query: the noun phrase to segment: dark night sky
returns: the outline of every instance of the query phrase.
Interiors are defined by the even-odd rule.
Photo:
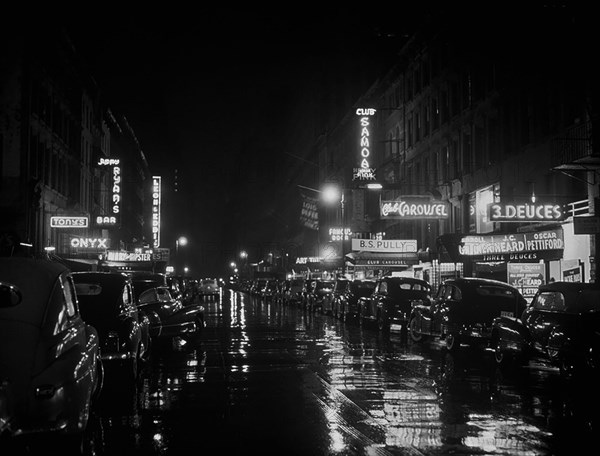
[[[261,242],[266,238],[295,234],[289,216],[283,208],[298,182],[288,177],[302,175],[296,168],[308,165],[288,154],[304,155],[309,145],[304,146],[300,140],[325,128],[322,121],[329,113],[315,108],[317,102],[327,101],[343,114],[375,80],[410,33],[430,14],[446,13],[447,9],[432,2],[396,3],[391,4],[337,5],[283,4],[277,11],[265,7],[225,8],[197,6],[187,8],[126,9],[121,5],[60,16],[79,54],[96,79],[105,99],[115,111],[126,116],[136,133],[153,173],[169,175],[176,166],[182,171],[182,193],[190,199],[185,201],[186,213],[168,228],[163,237],[174,239],[179,232],[218,246],[205,261],[205,252],[195,252],[195,268],[203,266],[201,275],[214,275],[228,262],[226,250],[238,248],[242,243]],[[523,7],[514,8],[510,3],[487,4],[476,12],[466,3],[461,11],[455,4],[451,9],[455,15],[476,14],[476,20],[485,21],[496,16],[500,7],[506,16],[519,15]],[[243,170],[260,162],[267,164],[263,171],[271,178],[257,185]]]
[[[191,212],[180,219],[181,227],[173,227],[169,237],[183,231],[191,238],[225,244],[234,239],[238,242],[265,242],[260,237],[274,236],[278,228],[295,234],[275,195],[290,194],[289,188],[282,192],[281,186],[297,187],[285,175],[299,175],[290,168],[308,165],[288,154],[304,154],[305,150],[296,141],[303,133],[319,127],[315,118],[327,113],[313,112],[316,100],[328,99],[330,105],[336,101],[336,91],[342,93],[339,110],[347,109],[360,94],[370,85],[404,38],[389,33],[405,26],[407,34],[415,28],[415,18],[395,18],[393,27],[386,23],[390,18],[372,9],[325,7],[300,9],[287,5],[279,10],[198,8],[183,10],[98,11],[91,22],[69,18],[65,25],[83,61],[89,68],[113,110],[126,116],[136,133],[153,173],[168,175],[176,166],[181,170],[183,193],[192,197],[186,206]],[[241,168],[250,162],[269,162],[265,170],[273,179],[260,185],[250,185]],[[213,252],[211,260],[202,263],[215,268],[228,263]],[[240,235],[233,225],[242,221],[245,226]],[[263,234],[254,229],[254,224],[267,229]]]

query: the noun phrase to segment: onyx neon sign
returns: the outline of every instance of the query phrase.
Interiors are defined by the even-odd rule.
[[[375,115],[377,109],[371,108],[358,108],[355,115],[359,116],[360,134],[360,149],[359,167],[353,169],[353,180],[366,180],[371,181],[376,179],[375,171],[371,166],[370,161],[371,159],[370,124],[371,126],[370,117]]]
[[[488,215],[490,221],[499,222],[516,222],[520,223],[527,222],[553,222],[565,220],[566,214],[561,205],[549,203],[493,203],[488,205]]]

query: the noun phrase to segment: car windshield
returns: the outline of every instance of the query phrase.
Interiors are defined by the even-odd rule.
[[[350,290],[355,293],[359,295],[364,296],[372,293],[375,288],[375,282],[371,281],[365,281],[363,282],[353,282],[350,286]]]

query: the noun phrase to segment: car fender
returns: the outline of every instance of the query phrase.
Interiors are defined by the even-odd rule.
[[[492,332],[491,339],[493,344],[498,343],[502,350],[510,352],[524,352],[528,350],[530,346],[531,337],[527,328],[519,318],[515,317],[497,317],[492,324]]]

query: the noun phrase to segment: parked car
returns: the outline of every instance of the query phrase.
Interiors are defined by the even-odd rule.
[[[304,279],[302,286],[302,290],[300,292],[300,297],[299,304],[302,309],[308,309],[308,297],[316,284],[316,279]]]
[[[99,397],[103,382],[103,373],[98,332],[81,318],[71,271],[64,265],[53,261],[19,257],[2,257],[0,261],[0,435],[14,436],[47,433],[64,435],[67,442],[80,440],[89,421],[92,402]]]
[[[220,287],[217,279],[211,278],[204,278],[199,281],[198,288],[198,294],[201,296],[218,296],[220,292]]]
[[[567,282],[555,282],[539,286],[538,290],[524,311],[513,317],[503,316],[496,318],[493,323],[490,346],[494,351],[496,361],[502,368],[526,363],[531,359],[537,359],[560,368],[562,374],[569,376],[578,373],[597,374],[600,358],[600,295],[600,284]]]
[[[150,321],[150,333],[152,337],[165,337],[202,335],[205,325],[204,307],[198,303],[184,306],[180,299],[174,298],[170,292],[170,288],[166,283],[166,276],[160,273],[138,272],[132,274],[126,273],[131,276],[135,303],[136,307],[147,315]]]
[[[250,289],[250,294],[253,296],[260,296],[261,291],[264,287],[266,285],[267,279],[265,278],[261,278],[257,279],[254,279],[254,280]]]
[[[428,337],[436,337],[445,341],[445,347],[449,350],[454,350],[464,343],[476,347],[486,346],[489,342],[492,332],[492,324],[495,318],[502,316],[509,316],[513,317],[521,314],[526,307],[526,300],[516,288],[504,282],[483,278],[464,277],[448,279],[441,283],[435,295],[431,301],[425,300],[415,302],[410,316],[409,333],[412,341],[419,342]]]
[[[83,319],[97,329],[100,340],[100,349],[101,357],[105,367],[113,366],[121,370],[133,381],[137,378],[140,365],[149,358],[151,341],[150,330],[150,322],[147,316],[137,309],[134,302],[131,278],[124,273],[116,272],[107,272],[92,271],[88,272],[73,272],[73,276],[80,312]]]
[[[336,313],[334,311],[334,299],[338,296],[347,288],[350,281],[345,278],[338,278],[334,280],[333,287],[330,292],[326,294],[323,298],[322,305],[322,313],[331,315],[337,317]]]
[[[370,296],[358,298],[358,311],[360,322],[371,322],[376,323],[378,328],[382,331],[393,329],[401,330],[406,332],[413,301],[420,300],[429,300],[431,295],[431,286],[426,280],[410,277],[392,276],[377,279],[375,288]]]
[[[375,280],[369,279],[355,279],[348,282],[348,286],[343,289],[339,293],[334,295],[333,304],[333,314],[343,321],[347,321],[351,319],[358,319],[358,300],[363,297],[367,297],[371,295],[375,288],[376,284]]]
[[[268,279],[265,284],[263,288],[259,292],[260,297],[270,301],[273,299],[277,292],[278,288],[278,281],[275,279]]]
[[[326,295],[332,292],[333,288],[335,284],[335,280],[317,279],[311,288],[307,290],[306,300],[308,309],[312,312],[315,312],[319,311],[323,314],[323,301]]]
[[[284,297],[284,303],[288,304],[301,302],[301,295],[303,288],[304,283],[304,279],[300,278],[292,278],[287,289],[285,290]]]

